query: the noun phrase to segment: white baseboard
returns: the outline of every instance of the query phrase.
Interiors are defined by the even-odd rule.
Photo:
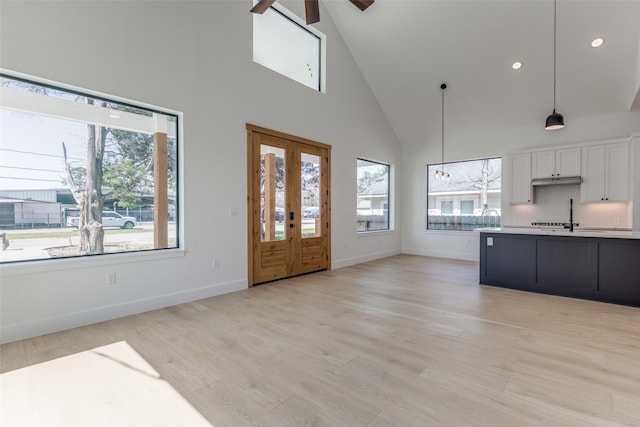
[[[398,249],[381,252],[350,258],[339,260],[332,260],[332,264],[331,268],[334,269],[345,267],[365,262],[373,261],[378,259],[385,258],[391,256],[400,254],[402,252]]]
[[[452,251],[434,251],[422,249],[403,248],[402,253],[404,254],[426,256],[430,257],[443,258],[453,259],[467,261],[479,261],[479,253],[472,253]]]
[[[39,319],[12,325],[2,325],[0,332],[0,344],[6,343],[69,329],[153,310],[242,290],[247,289],[248,283],[244,279],[238,281],[223,283],[186,291],[157,296],[150,298],[127,302],[120,304],[94,308],[90,310],[82,311],[46,318]]]

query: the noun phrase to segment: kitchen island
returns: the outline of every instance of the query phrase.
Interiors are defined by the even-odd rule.
[[[629,305],[640,306],[640,233],[625,231],[581,230],[572,232],[561,229],[517,228],[480,229],[480,284],[571,297]]]

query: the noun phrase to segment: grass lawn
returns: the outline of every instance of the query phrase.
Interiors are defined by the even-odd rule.
[[[52,230],[44,229],[41,231],[35,231],[29,230],[29,232],[17,230],[6,231],[8,240],[32,239],[41,238],[66,238],[78,236],[80,232],[76,229],[56,229]],[[152,232],[152,230],[147,229],[137,228],[127,230],[106,228],[105,230],[105,234],[123,234]]]

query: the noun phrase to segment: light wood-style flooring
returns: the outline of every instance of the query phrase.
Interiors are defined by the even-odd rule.
[[[293,278],[226,295],[3,345],[1,370],[5,372],[124,340],[215,427],[266,426],[581,426],[640,426],[640,309],[487,287],[478,285],[478,264],[417,256],[401,255],[350,267]]]

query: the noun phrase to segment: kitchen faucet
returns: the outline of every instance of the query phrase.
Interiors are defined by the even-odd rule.
[[[573,200],[571,197],[570,202],[570,210],[569,227],[569,231],[572,232],[574,231],[573,212]]]

